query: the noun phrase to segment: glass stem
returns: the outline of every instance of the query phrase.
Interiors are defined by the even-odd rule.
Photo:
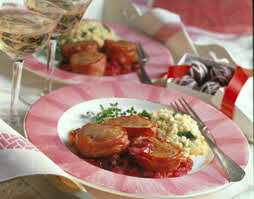
[[[47,49],[47,77],[45,81],[43,93],[44,95],[50,93],[52,90],[52,79],[51,77],[54,71],[55,51],[56,52],[57,37],[52,36],[49,42]]]
[[[14,125],[18,122],[17,120],[18,112],[17,114],[17,109],[16,107],[18,102],[20,91],[20,87],[22,74],[23,64],[23,60],[17,60],[19,61],[15,61],[13,65],[12,81],[11,96],[10,113],[10,123]]]

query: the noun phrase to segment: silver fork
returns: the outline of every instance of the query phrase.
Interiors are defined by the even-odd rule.
[[[215,142],[213,142],[209,135],[210,134],[209,130],[204,123],[197,114],[183,98],[178,100],[178,102],[171,103],[171,107],[173,108],[175,112],[178,112],[183,113],[189,115],[195,120],[196,120],[200,130],[206,141],[215,155],[219,161],[226,175],[228,180],[231,182],[236,182],[242,180],[245,175],[245,171],[238,165],[228,156],[217,146]]]
[[[149,60],[149,56],[147,55],[143,49],[142,45],[139,43],[137,44],[138,48],[138,60],[140,63],[141,74],[140,75],[141,82],[147,84],[152,84],[152,82],[148,75],[147,74],[145,70],[145,65],[148,61]]]

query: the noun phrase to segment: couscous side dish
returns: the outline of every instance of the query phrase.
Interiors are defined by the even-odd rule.
[[[116,35],[113,29],[112,29],[106,25],[99,22],[93,21],[82,21],[81,23],[77,25],[70,31],[64,34],[60,37],[59,44],[63,45],[67,43],[77,42],[86,41],[95,41],[101,48],[104,44],[104,40],[116,40]]]
[[[197,122],[188,115],[179,113],[174,113],[174,111],[169,109],[160,109],[151,113],[151,117],[153,121],[156,121],[158,126],[157,131],[157,135],[161,138],[173,143],[179,147],[183,150],[184,155],[188,156],[191,155],[202,155],[206,154],[209,148],[207,144],[198,127]]]

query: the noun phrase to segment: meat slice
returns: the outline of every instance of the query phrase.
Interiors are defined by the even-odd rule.
[[[65,60],[69,60],[72,55],[79,52],[98,52],[99,47],[97,43],[98,42],[92,41],[83,41],[81,42],[76,42],[64,44],[61,49],[62,55],[64,56]]]
[[[76,133],[75,138],[75,147],[81,155],[88,158],[92,158],[103,157],[115,154],[119,154],[120,153],[127,148],[129,142],[126,130],[120,126],[108,124],[88,124],[79,129],[79,133]]]
[[[71,56],[70,61],[73,72],[89,75],[101,76],[104,74],[106,66],[106,57],[103,53],[93,52],[80,52]]]
[[[134,115],[130,116],[124,116],[117,118],[106,120],[105,123],[119,125],[123,127],[127,130],[129,139],[131,141],[135,138],[141,136],[155,136],[157,127],[157,124],[143,117],[137,116],[138,115]]]
[[[129,65],[136,61],[137,57],[137,47],[135,43],[127,41],[122,40],[116,41],[106,40],[104,44],[104,49],[107,56],[110,60],[114,60],[123,65]]]
[[[155,137],[139,137],[133,141],[128,149],[130,154],[132,155],[137,164],[138,164],[142,167],[148,170],[157,171],[166,171],[173,170],[177,169],[180,165],[181,161],[183,157],[181,154],[181,149],[172,144]]]

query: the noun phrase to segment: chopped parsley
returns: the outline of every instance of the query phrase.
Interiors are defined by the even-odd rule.
[[[196,139],[196,136],[193,135],[191,131],[187,131],[185,132],[181,132],[177,133],[178,136],[183,137],[183,136],[189,139],[194,140]]]

